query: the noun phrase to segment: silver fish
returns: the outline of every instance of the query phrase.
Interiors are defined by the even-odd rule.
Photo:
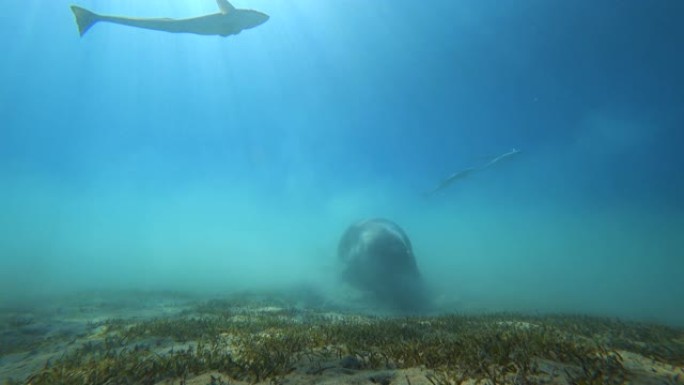
[[[220,12],[213,14],[191,18],[180,19],[162,18],[136,18],[117,16],[101,15],[72,4],[71,9],[76,19],[81,37],[94,25],[99,22],[107,22],[139,28],[176,33],[189,33],[203,35],[213,35],[226,36],[238,34],[243,30],[253,28],[266,22],[270,18],[266,14],[253,10],[237,9],[226,0],[217,0]]]

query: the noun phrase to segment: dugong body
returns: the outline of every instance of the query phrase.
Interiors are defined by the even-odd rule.
[[[340,240],[338,248],[338,257],[343,264],[343,279],[353,286],[369,294],[380,302],[396,310],[405,311],[415,311],[421,309],[424,304],[424,294],[423,285],[413,252],[411,243],[405,232],[395,223],[389,220],[376,218],[360,221],[348,227]]]

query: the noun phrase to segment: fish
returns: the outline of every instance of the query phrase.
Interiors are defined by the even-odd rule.
[[[521,151],[515,148],[514,148],[508,152],[505,153],[494,158],[481,167],[480,168],[480,169],[484,169],[489,167],[503,160],[511,157],[520,153]]]
[[[427,198],[432,195],[447,188],[456,181],[462,179],[466,177],[479,169],[475,167],[471,167],[454,173],[439,183],[436,187],[429,191],[424,194]]]
[[[219,8],[219,13],[183,19],[161,18],[137,18],[118,16],[102,15],[72,4],[71,9],[75,17],[81,38],[98,22],[106,22],[144,29],[176,33],[188,33],[202,35],[216,35],[224,37],[237,34],[244,30],[256,27],[266,22],[270,17],[262,12],[246,9],[237,9],[226,0],[216,0]]]
[[[515,148],[514,148],[509,151],[493,158],[483,165],[478,167],[470,167],[452,174],[448,177],[440,182],[436,187],[424,194],[424,196],[428,197],[447,188],[457,181],[463,179],[477,171],[481,171],[490,167],[497,163],[510,158],[520,153],[521,151]]]

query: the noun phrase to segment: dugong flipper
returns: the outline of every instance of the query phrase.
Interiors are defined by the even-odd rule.
[[[359,289],[370,294],[380,302],[396,310],[414,312],[422,309],[425,305],[425,295],[421,278],[415,259],[411,243],[405,232],[396,223],[383,219],[368,219],[356,223],[347,228],[340,240],[338,247],[338,257],[345,267],[342,276],[345,281]]]

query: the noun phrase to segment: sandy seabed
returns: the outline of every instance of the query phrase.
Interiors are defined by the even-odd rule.
[[[312,303],[282,294],[246,292],[209,299],[178,293],[131,292],[127,293],[90,293],[45,301],[26,302],[3,306],[0,315],[0,384],[192,384],[201,385],[248,384],[403,384],[409,385],[494,384],[684,384],[684,330],[665,326],[577,315],[473,314],[441,314],[429,316],[375,316],[323,303]]]

